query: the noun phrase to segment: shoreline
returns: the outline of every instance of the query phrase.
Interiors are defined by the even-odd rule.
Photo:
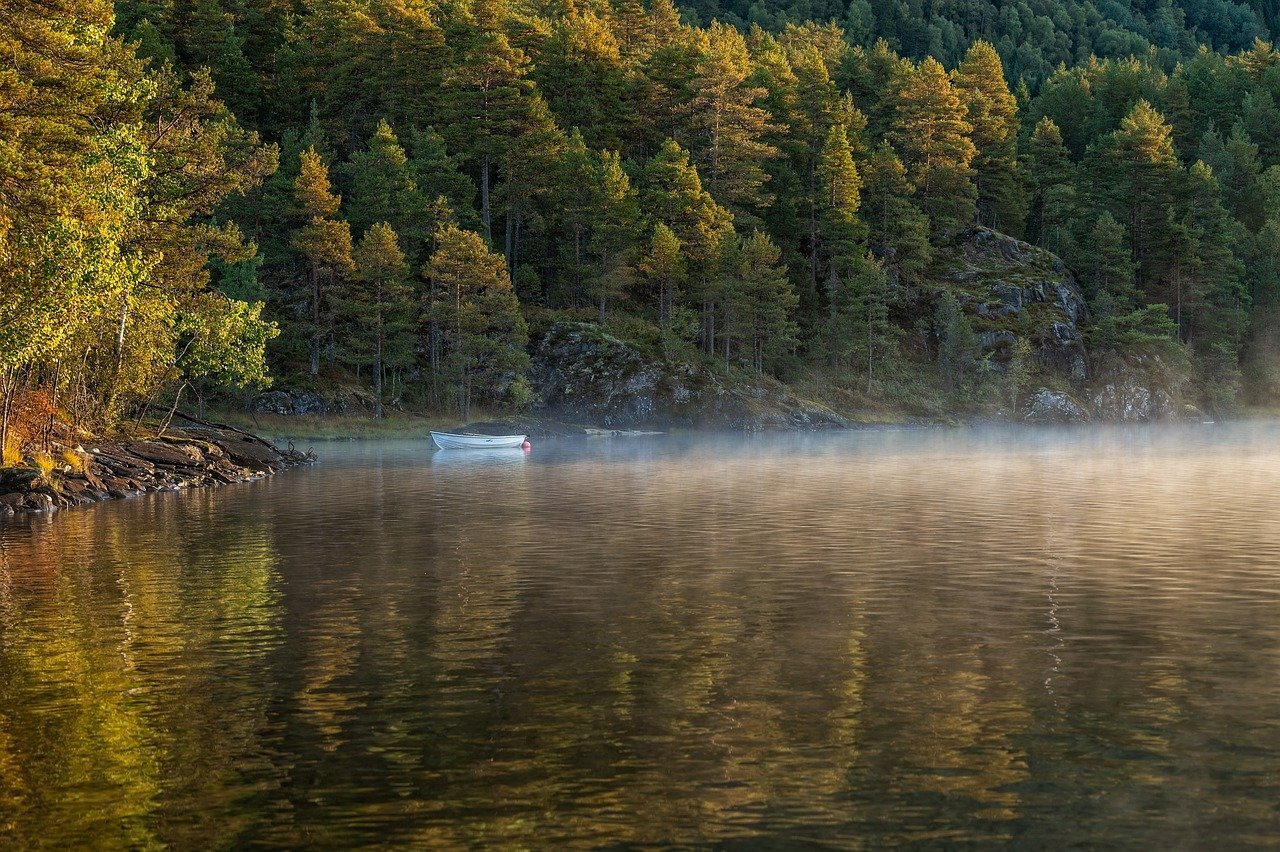
[[[291,443],[284,449],[269,440],[231,426],[188,418],[193,424],[160,436],[79,441],[74,449],[67,449],[47,468],[14,467],[0,468],[0,520],[26,514],[46,514],[114,499],[124,499],[146,493],[172,492],[259,480],[291,468],[318,461],[314,453],[297,451]]]

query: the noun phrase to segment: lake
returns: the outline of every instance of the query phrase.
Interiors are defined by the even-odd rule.
[[[531,453],[433,453],[422,441],[318,445],[323,463],[255,483],[110,503],[0,526],[0,846],[226,847],[473,846],[821,846],[840,848],[1010,842],[1026,846],[1226,847],[1280,840],[1280,425],[1262,424],[1153,428],[937,430],[536,442]]]

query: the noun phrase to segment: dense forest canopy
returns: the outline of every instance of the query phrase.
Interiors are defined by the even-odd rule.
[[[0,351],[7,411],[19,388],[78,389],[100,415],[176,387],[262,383],[264,349],[276,372],[302,381],[342,373],[371,386],[377,411],[387,402],[466,410],[472,401],[524,404],[530,336],[558,317],[596,320],[669,356],[792,379],[819,373],[873,398],[929,383],[960,400],[1000,394],[990,374],[1021,382],[1035,366],[1021,345],[995,365],[976,351],[962,297],[929,271],[938,251],[975,222],[1056,252],[1078,275],[1089,304],[1088,340],[1095,351],[1147,354],[1187,367],[1211,407],[1230,409],[1242,388],[1267,399],[1277,384],[1273,341],[1280,283],[1280,56],[1265,39],[1277,13],[1271,4],[1229,2],[892,2],[692,3],[680,10],[668,0],[301,0],[121,0],[113,10],[97,0],[2,0],[0,52],[15,59],[0,71]]]

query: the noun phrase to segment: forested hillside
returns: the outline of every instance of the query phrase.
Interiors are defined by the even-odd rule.
[[[528,345],[557,320],[590,320],[664,358],[833,387],[871,406],[934,393],[948,405],[997,408],[1052,370],[1029,329],[984,319],[951,260],[975,223],[1057,253],[1075,273],[1088,305],[1078,320],[1092,358],[1155,360],[1193,377],[1200,400],[1221,413],[1238,404],[1241,388],[1264,402],[1276,392],[1275,335],[1280,279],[1280,55],[1264,40],[1272,10],[1223,1],[1138,7],[1077,3],[866,4],[675,8],[669,0],[432,3],[398,0],[119,2],[114,13],[87,0],[42,5],[6,0],[3,48],[25,58],[0,74],[0,120],[21,131],[0,133],[4,294],[0,310],[8,388],[86,386],[100,408],[222,381],[257,382],[260,370],[205,350],[248,329],[250,354],[266,343],[273,372],[294,384],[348,381],[368,386],[374,404],[466,411],[471,402],[518,407],[529,402]],[[1015,342],[983,347],[974,322]],[[234,320],[208,320],[205,305],[233,306]]]

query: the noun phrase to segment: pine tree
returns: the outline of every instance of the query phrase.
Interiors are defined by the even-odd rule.
[[[877,362],[882,363],[891,356],[896,346],[895,328],[889,318],[889,310],[894,300],[888,279],[881,264],[871,257],[861,259],[841,283],[825,326],[824,347],[828,353],[833,367],[856,370],[866,374],[865,394],[874,395]]]
[[[639,263],[639,273],[651,290],[656,290],[659,325],[665,332],[669,327],[676,296],[686,281],[686,263],[680,240],[668,226],[660,222],[654,226],[648,251]]]
[[[764,187],[769,178],[762,164],[777,154],[777,150],[762,140],[770,129],[768,112],[756,105],[766,94],[764,89],[748,84],[751,66],[744,39],[736,29],[714,22],[708,32],[708,44],[691,84],[692,96],[688,109],[696,162],[712,197],[728,209],[741,224],[759,223],[759,214],[773,199]]]
[[[1194,247],[1195,262],[1178,311],[1181,336],[1199,356],[1206,381],[1206,397],[1215,410],[1222,412],[1234,407],[1239,381],[1239,350],[1246,328],[1248,296],[1241,279],[1243,270],[1234,252],[1238,227],[1221,202],[1221,190],[1209,167],[1198,161],[1190,171],[1190,197],[1186,226]]]
[[[1050,247],[1056,244],[1055,235],[1070,217],[1072,211],[1064,209],[1063,200],[1067,195],[1074,192],[1074,169],[1062,140],[1061,131],[1051,118],[1044,116],[1036,125],[1029,140],[1026,175],[1030,198],[1031,217],[1028,226],[1028,239],[1042,247]]]
[[[342,306],[346,315],[355,323],[355,354],[359,357],[367,357],[371,367],[374,385],[374,417],[380,419],[383,415],[385,366],[402,367],[408,365],[412,357],[412,340],[409,334],[412,291],[407,282],[409,267],[399,245],[396,233],[389,223],[379,222],[371,226],[355,248],[354,260],[358,285],[347,288]]]
[[[450,209],[449,216],[456,216],[461,224],[469,228],[479,228],[480,220],[475,210],[476,185],[459,167],[463,156],[450,154],[442,137],[429,127],[422,131],[416,131],[409,136],[410,159],[408,163],[409,174],[422,198],[430,200],[443,198]],[[431,234],[435,218],[430,216],[422,230]],[[429,210],[434,205],[434,201],[428,205]]]
[[[422,209],[425,202],[418,190],[415,178],[410,169],[406,152],[388,123],[384,119],[378,125],[365,150],[353,153],[341,171],[347,176],[350,189],[346,197],[344,209],[352,228],[358,233],[366,233],[376,221],[388,223],[401,238],[407,238],[409,245],[418,245],[423,237],[416,232],[423,217]]]
[[[490,251],[478,234],[447,224],[437,236],[437,247],[430,260],[430,276],[445,296],[433,306],[436,317],[445,333],[447,353],[443,363],[456,390],[457,410],[463,420],[468,419],[473,400],[478,398],[497,402],[505,379],[528,368],[529,360],[524,348],[528,339],[527,327],[519,307],[503,257]]]
[[[462,48],[460,60],[445,74],[442,97],[442,114],[447,143],[454,150],[467,152],[478,170],[481,199],[481,221],[485,238],[492,241],[492,190],[495,165],[505,172],[516,140],[525,126],[533,84],[528,78],[530,63],[522,51],[512,46],[504,34],[478,28]]]
[[[939,234],[964,225],[974,220],[977,191],[974,185],[972,162],[976,153],[970,138],[973,128],[966,118],[966,109],[944,69],[935,59],[928,58],[912,73],[902,79],[895,91],[896,111],[890,135],[905,165],[921,207],[929,217],[933,231]]]
[[[1128,248],[1124,226],[1106,210],[1099,214],[1086,242],[1078,267],[1085,292],[1098,315],[1109,313],[1115,315],[1127,314],[1138,306],[1139,294],[1134,285],[1134,265]]]
[[[828,304],[834,306],[841,281],[849,275],[865,252],[866,228],[857,216],[860,205],[861,179],[853,160],[847,130],[843,124],[834,124],[821,151],[817,168],[819,195],[817,202],[822,261]],[[815,247],[815,264],[818,252]]]
[[[861,212],[869,227],[868,241],[870,249],[884,264],[892,279],[907,282],[917,281],[930,261],[933,252],[928,237],[929,218],[911,201],[911,186],[907,178],[906,168],[888,145],[881,145],[872,151],[864,165]]]
[[[449,60],[449,51],[445,35],[427,7],[416,0],[374,0],[370,5],[370,11],[376,26],[367,48],[374,74],[364,85],[377,96],[381,110],[389,122],[410,139],[414,131],[422,130],[425,119],[438,114],[441,105],[442,85]]]
[[[1090,174],[1093,190],[1106,207],[1125,225],[1129,235],[1132,255],[1138,266],[1139,283],[1148,291],[1157,291],[1164,274],[1175,267],[1175,230],[1166,226],[1171,208],[1175,203],[1181,172],[1173,147],[1170,128],[1161,115],[1147,101],[1139,101],[1121,123],[1120,128],[1103,139],[1090,153]]]
[[[949,289],[940,296],[935,317],[935,328],[939,343],[938,356],[938,366],[945,384],[952,389],[961,389],[967,378],[974,372],[980,352],[979,342],[971,323],[955,295]]]
[[[635,120],[631,83],[618,43],[608,22],[592,11],[576,11],[559,19],[539,55],[535,78],[551,109],[563,125],[577,127],[590,147],[618,150],[628,143]]]
[[[314,149],[309,148],[300,155],[300,171],[293,187],[299,214],[305,223],[294,234],[292,245],[307,262],[311,312],[309,341],[310,373],[315,376],[319,371],[321,351],[332,330],[326,289],[333,279],[350,277],[355,271],[349,223],[333,218],[339,209],[341,198],[331,191],[327,167]]]
[[[640,194],[641,208],[654,220],[668,225],[678,238],[691,264],[708,263],[715,255],[717,237],[724,225],[732,221],[731,214],[717,203],[703,187],[699,172],[689,161],[689,154],[670,138],[644,167]]]
[[[724,321],[722,325],[723,355],[726,369],[729,363],[731,343],[737,342],[756,373],[763,372],[766,364],[790,351],[797,343],[797,328],[792,317],[799,301],[784,269],[780,264],[781,253],[767,235],[757,230],[745,238],[732,237],[725,242],[731,245],[722,264],[722,300]]]
[[[1006,83],[1000,58],[990,43],[977,40],[969,50],[954,75],[955,88],[967,107],[967,119],[973,128],[971,138],[977,153],[972,163],[976,175],[978,219],[981,223],[1014,235],[1021,235],[1025,217],[1025,201],[1022,195],[1017,158],[1017,139],[1018,129],[1017,104]]]
[[[1209,130],[1200,146],[1199,156],[1211,169],[1221,189],[1223,202],[1232,215],[1253,231],[1261,226],[1265,216],[1263,191],[1258,181],[1260,174],[1259,147],[1253,144],[1240,123],[1236,123],[1225,141]]]

